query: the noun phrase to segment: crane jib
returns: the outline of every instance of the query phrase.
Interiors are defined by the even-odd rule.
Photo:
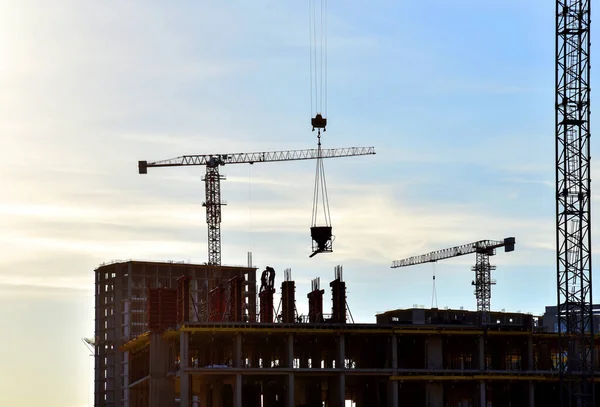
[[[165,160],[152,162],[142,161],[138,161],[139,174],[146,174],[148,167],[192,166],[197,165],[221,165],[243,163],[253,164],[259,162],[293,161],[314,159],[318,159],[318,149],[307,149],[303,150],[296,150],[246,153],[220,154],[194,155],[187,155]],[[321,158],[331,158],[346,157],[368,155],[374,155],[375,151],[374,147],[351,147],[347,148],[321,149]]]
[[[484,240],[435,251],[425,254],[411,257],[401,260],[397,260],[392,263],[392,268],[402,267],[437,261],[449,258],[475,253],[479,253],[491,255],[495,254],[495,249],[503,247],[505,252],[509,252],[514,251],[515,241],[515,237],[508,237],[502,241]]]

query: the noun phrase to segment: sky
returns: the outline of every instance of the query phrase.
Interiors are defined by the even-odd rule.
[[[306,1],[243,0],[193,2],[57,0],[0,0],[0,215],[2,254],[0,261],[0,405],[80,407],[90,405],[91,359],[80,338],[93,336],[93,270],[101,263],[121,259],[207,261],[203,167],[151,168],[145,176],[137,174],[137,160],[155,161],[190,154],[228,153],[316,148],[316,136],[311,130],[308,5]],[[375,146],[377,155],[324,161],[335,241],[333,253],[309,258],[315,161],[231,165],[223,168],[222,196],[228,205],[223,208],[222,239],[223,265],[245,265],[249,250],[257,267],[291,268],[297,287],[297,310],[306,312],[311,279],[319,276],[326,291],[324,309],[330,309],[329,286],[335,265],[343,265],[350,311],[357,322],[374,322],[376,312],[416,305],[432,306],[432,276],[435,271],[438,307],[474,309],[472,255],[409,268],[390,269],[393,260],[484,239],[516,238],[516,251],[492,257],[497,285],[492,288],[492,309],[540,314],[556,302],[554,148],[554,4],[539,0],[376,1],[328,2],[328,125],[323,147]],[[600,164],[593,159],[592,180],[600,178]],[[594,219],[593,242],[600,237]],[[592,142],[592,158],[600,147]]]

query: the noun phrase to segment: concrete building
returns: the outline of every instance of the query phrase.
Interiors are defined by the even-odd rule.
[[[131,407],[150,406],[260,406],[261,398],[264,406],[343,406],[345,400],[352,400],[356,406],[419,406],[442,407],[485,406],[557,406],[558,376],[556,365],[557,334],[537,332],[535,318],[531,315],[511,313],[491,313],[497,323],[485,330],[469,321],[478,319],[476,313],[462,310],[409,309],[393,311],[378,315],[376,324],[295,323],[251,324],[190,322],[160,333],[147,333],[127,343],[124,348],[129,354],[132,375],[130,403]]]
[[[201,300],[207,297],[209,283],[214,270],[207,266],[173,262],[163,262],[126,261],[100,265],[95,271],[95,406],[117,407],[128,406],[129,383],[128,360],[120,349],[124,343],[148,331],[148,289],[156,287],[172,288],[177,286],[177,279],[184,274],[192,277],[191,295],[199,309],[205,303]],[[220,268],[224,278],[230,278],[234,276],[244,276],[246,282],[244,292],[247,305],[245,309],[248,320],[256,320],[256,276],[254,268],[225,266]],[[203,319],[202,314],[207,310],[195,309],[190,315],[191,320]]]
[[[484,328],[479,324],[479,313],[463,310],[414,308],[390,311],[376,315],[376,323],[362,324],[347,323],[346,288],[339,269],[330,285],[332,293],[331,314],[323,314],[323,291],[315,281],[308,296],[309,316],[296,315],[295,306],[295,285],[288,272],[281,286],[281,308],[273,305],[274,286],[260,287],[261,306],[257,316],[256,269],[240,267],[222,268],[223,276],[230,278],[228,289],[206,292],[212,271],[203,265],[168,263],[125,262],[101,266],[96,271],[97,283],[96,406],[161,407],[317,406],[339,407],[351,400],[355,406],[425,406],[430,407],[557,406],[559,386],[557,364],[558,335],[543,328],[541,318],[519,313],[490,312],[491,324]],[[224,311],[215,317],[206,307]]]

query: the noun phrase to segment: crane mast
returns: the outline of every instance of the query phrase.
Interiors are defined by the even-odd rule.
[[[476,264],[472,269],[475,273],[475,279],[471,282],[475,289],[475,293],[477,301],[477,310],[481,316],[481,323],[486,326],[488,323],[491,299],[491,285],[495,284],[495,281],[491,279],[491,271],[495,270],[495,266],[490,265],[489,257],[495,255],[496,249],[503,247],[505,252],[509,252],[514,251],[515,237],[508,237],[502,241],[484,240],[431,252],[426,254],[411,257],[401,260],[393,261],[391,268],[397,268],[437,261],[469,254],[476,253]]]
[[[375,147],[350,147],[348,148],[326,149],[312,149],[243,153],[196,155],[186,155],[170,159],[152,162],[144,161],[138,161],[138,168],[139,174],[147,174],[148,168],[157,167],[202,166],[206,166],[206,172],[204,178],[206,199],[203,205],[206,209],[206,220],[208,228],[208,265],[213,266],[221,266],[221,230],[220,226],[222,217],[221,208],[222,204],[220,183],[224,178],[219,172],[219,167],[229,164],[245,163],[250,164],[265,162],[293,161],[323,158],[335,158],[368,155],[375,155]],[[214,275],[214,279],[218,280],[218,275]]]
[[[559,346],[560,399],[563,406],[591,407],[595,405],[594,378],[594,340],[592,296],[591,218],[590,139],[590,0],[556,0],[556,74],[555,78],[556,172],[556,230],[557,264],[557,307]]]
[[[220,230],[221,218],[221,207],[223,204],[221,200],[220,182],[225,177],[219,174],[219,166],[222,165],[219,159],[212,157],[206,165],[206,173],[203,179],[205,183],[205,201],[203,205],[206,209],[206,220],[208,228],[208,265],[221,265],[221,234]]]

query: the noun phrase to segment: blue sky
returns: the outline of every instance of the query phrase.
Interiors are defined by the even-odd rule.
[[[37,405],[80,407],[88,405],[89,357],[79,338],[93,335],[93,270],[99,263],[119,259],[206,261],[206,227],[203,207],[202,168],[151,169],[146,177],[137,175],[137,160],[158,160],[189,154],[264,151],[315,147],[315,134],[310,131],[308,11],[306,1],[123,2],[0,0],[0,170],[3,186],[0,193],[3,256],[0,260],[0,323],[5,331],[0,352],[0,405]],[[496,256],[492,308],[538,313],[556,301],[554,242],[554,5],[538,0],[442,1],[412,1],[329,2],[328,128],[323,147],[376,146],[377,156],[325,161],[335,242],[334,253],[308,259],[314,162],[230,165],[221,170],[229,178],[223,184],[223,264],[245,264],[247,251],[252,251],[257,267],[291,268],[298,285],[298,310],[305,313],[310,279],[319,275],[326,288],[336,264],[343,264],[350,308],[357,321],[373,323],[375,312],[420,304],[430,306],[432,265],[390,270],[392,260],[482,239],[517,238],[516,252]],[[473,257],[466,256],[435,265],[439,306],[476,308],[471,285]]]

